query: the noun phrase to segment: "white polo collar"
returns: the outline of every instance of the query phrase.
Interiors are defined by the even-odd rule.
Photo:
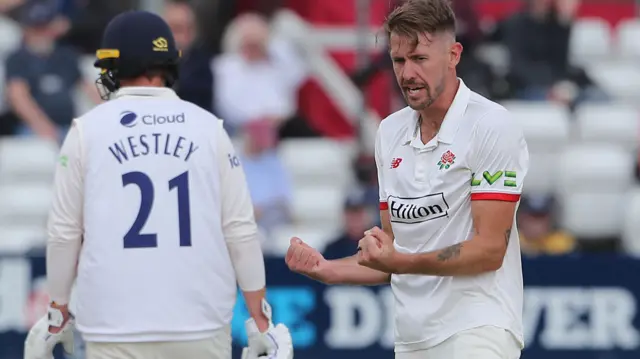
[[[134,97],[159,97],[174,98],[178,98],[177,94],[172,89],[165,87],[123,87],[113,94],[113,98]]]
[[[460,122],[466,111],[470,99],[471,91],[459,77],[459,88],[449,109],[446,114],[440,129],[435,138],[427,144],[423,144],[421,138],[421,131],[418,123],[419,117],[419,112],[413,111],[412,119],[407,128],[407,136],[406,141],[413,147],[421,149],[430,148],[439,142],[447,144],[452,144],[459,127]]]

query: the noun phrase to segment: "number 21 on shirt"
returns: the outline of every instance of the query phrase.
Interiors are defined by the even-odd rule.
[[[143,234],[141,232],[147,221],[151,212],[153,206],[155,189],[152,181],[146,173],[138,172],[129,172],[122,175],[123,188],[129,185],[134,185],[138,187],[140,191],[141,197],[140,207],[136,218],[131,227],[123,238],[124,244],[124,248],[150,248],[157,247],[157,233],[151,233]],[[179,243],[181,247],[191,247],[190,207],[188,171],[179,175],[168,181],[168,190],[177,192],[177,205],[179,228]]]

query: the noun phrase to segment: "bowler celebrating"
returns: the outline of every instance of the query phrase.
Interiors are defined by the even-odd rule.
[[[471,91],[455,73],[463,48],[455,39],[456,27],[455,16],[448,0],[408,0],[390,14],[385,24],[395,76],[409,106],[387,117],[378,128],[375,151],[379,180],[381,229],[376,227],[365,233],[356,256],[330,261],[298,238],[293,238],[285,260],[290,269],[329,284],[375,285],[390,283],[395,297],[395,351],[397,359],[517,359],[524,345],[522,332],[523,288],[519,242],[515,221],[515,213],[528,167],[528,152],[521,128],[503,107]]]
[[[249,345],[243,353],[243,359],[256,359],[261,356],[277,359],[293,359],[290,331],[284,326],[272,324],[270,307],[265,300],[265,269],[252,206],[243,171],[220,119],[198,107],[181,100],[171,88],[177,79],[180,54],[168,25],[156,14],[135,11],[118,15],[107,26],[95,65],[101,72],[99,81],[106,102],[74,121],[61,150],[61,159],[56,171],[53,204],[48,223],[47,276],[52,301],[48,313],[30,331],[25,344],[25,359],[51,359],[53,347],[60,341],[69,352],[73,347],[72,329],[76,325],[87,345],[87,359],[177,359],[231,359],[230,324],[239,286],[243,293],[251,317],[246,324]],[[69,312],[68,304],[74,279],[76,283],[76,317]]]

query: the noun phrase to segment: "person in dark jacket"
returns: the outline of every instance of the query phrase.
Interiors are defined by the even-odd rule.
[[[517,98],[529,100],[552,100],[569,105],[574,105],[583,98],[593,100],[606,97],[595,86],[583,69],[573,66],[569,62],[569,45],[571,28],[580,4],[580,0],[529,0],[527,9],[508,19],[504,25],[504,40],[511,57],[511,70],[510,79],[511,85],[515,90]]]
[[[353,255],[357,252],[358,243],[364,236],[364,232],[373,226],[373,222],[368,208],[365,194],[363,190],[356,189],[347,196],[344,206],[344,230],[342,234],[327,245],[323,253],[327,259],[335,259]]]
[[[180,62],[180,79],[176,87],[176,92],[181,99],[188,101],[208,111],[215,112],[213,108],[213,77],[210,65],[214,52],[204,44],[203,39],[198,32],[197,18],[191,2],[186,0],[172,0],[166,3],[164,11],[164,18],[170,26],[178,47],[182,52],[183,56]]]

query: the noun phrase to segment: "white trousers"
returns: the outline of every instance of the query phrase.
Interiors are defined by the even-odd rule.
[[[417,351],[398,353],[395,354],[395,359],[519,359],[521,352],[520,346],[511,333],[503,329],[491,326],[483,326],[458,333],[432,348]]]
[[[120,343],[86,342],[86,359],[174,359],[178,358],[193,359],[231,359],[231,338],[229,328],[217,332],[213,337],[202,340],[190,341],[150,342],[126,343]]]

